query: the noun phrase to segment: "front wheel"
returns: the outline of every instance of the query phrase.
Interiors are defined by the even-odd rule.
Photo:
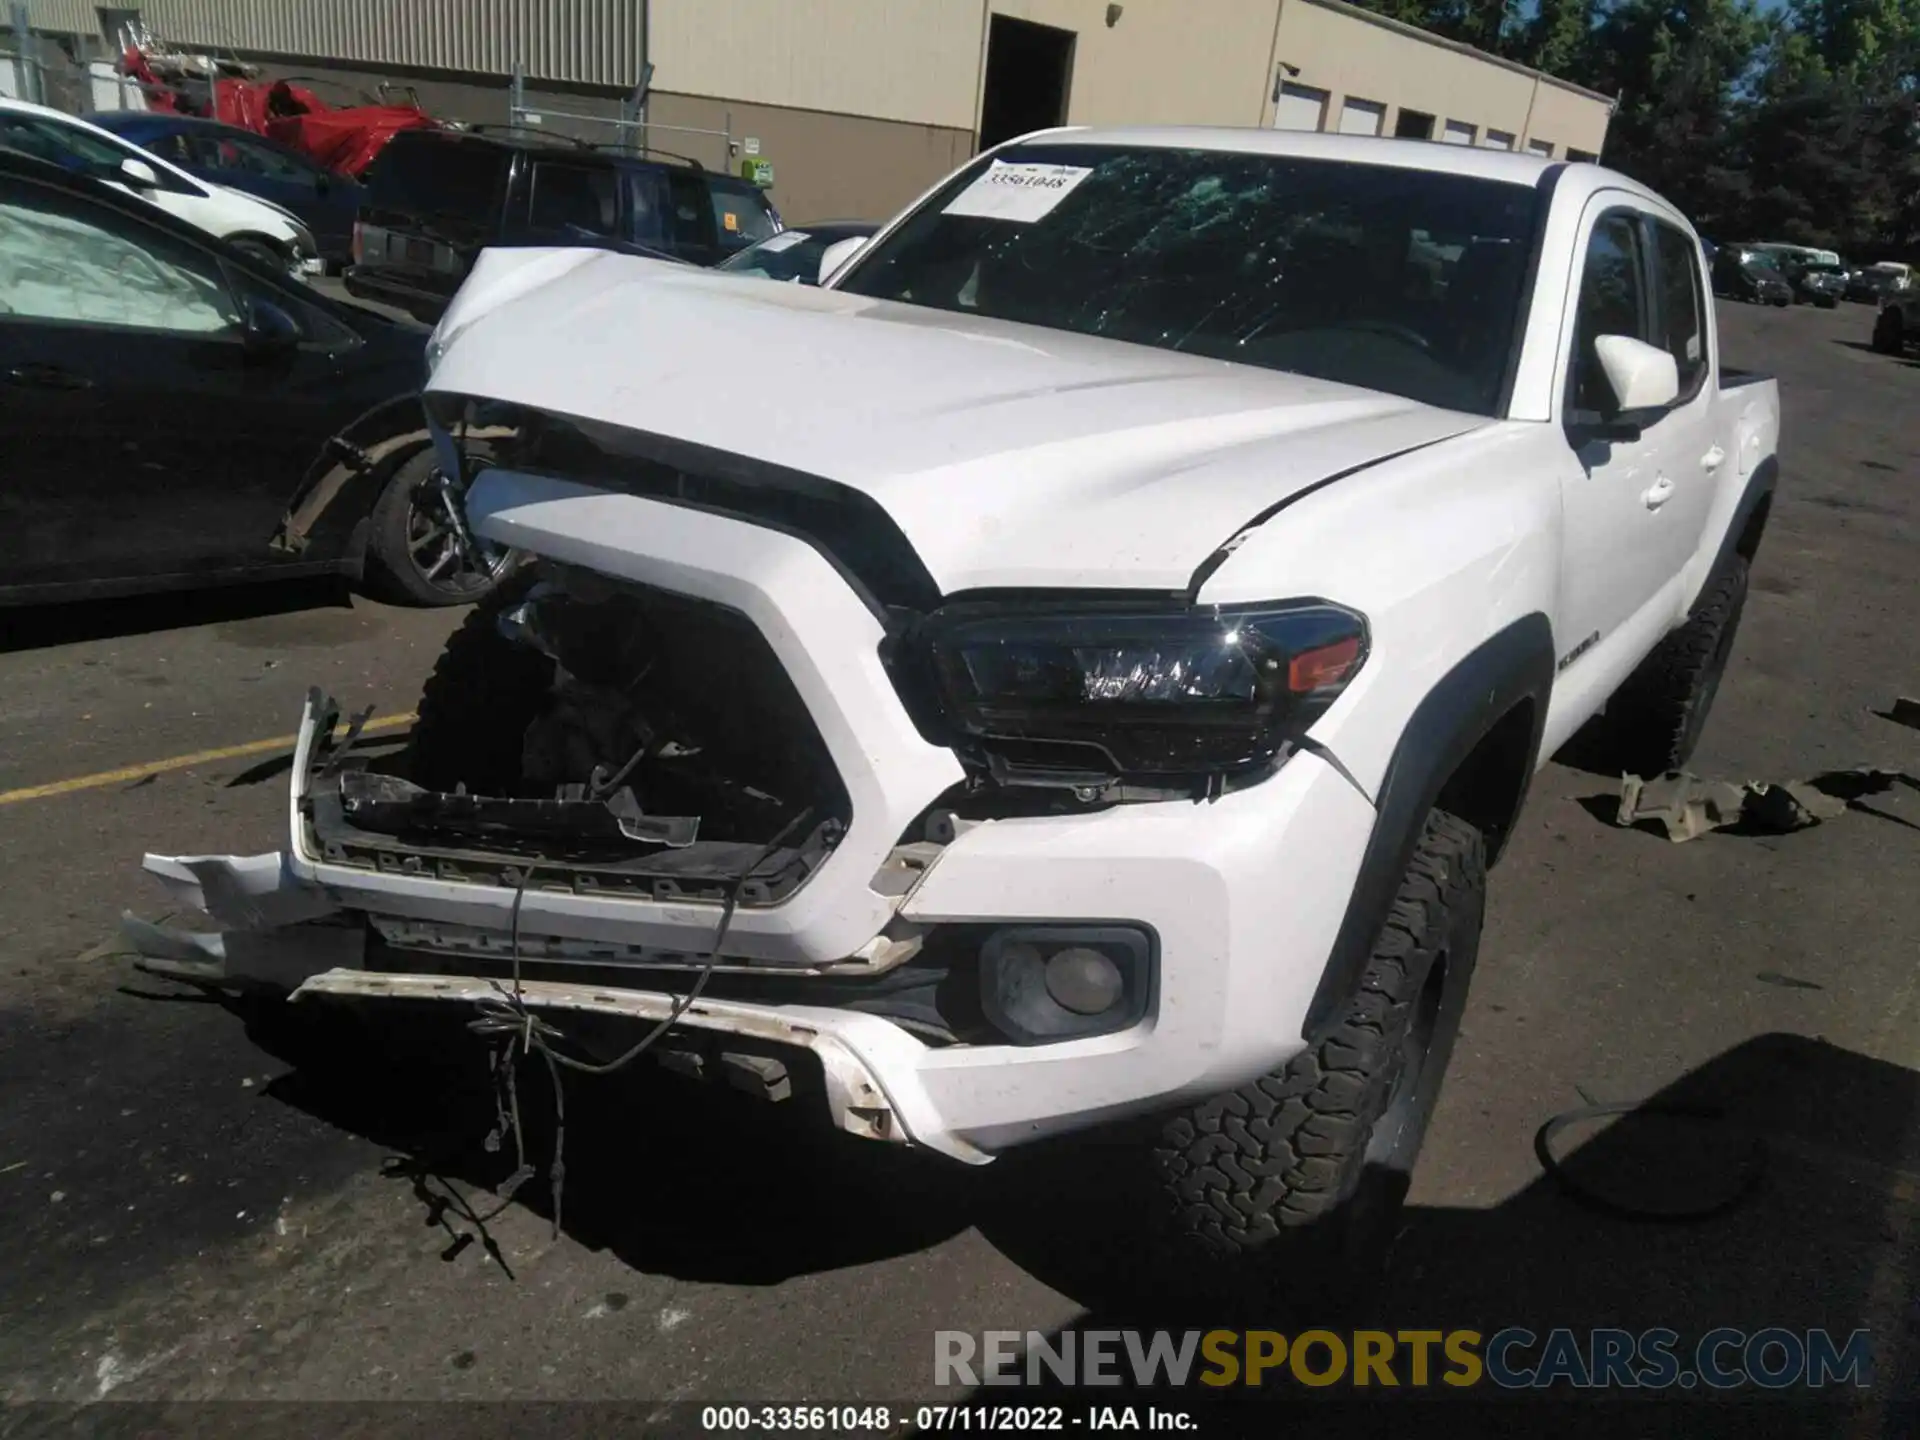
[[[429,449],[400,466],[384,488],[371,514],[364,582],[369,594],[392,603],[419,606],[444,606],[471,603],[490,593],[514,566],[514,553],[478,541],[479,556],[470,559],[461,545],[437,479],[436,457]]]
[[[1136,1128],[1095,1148],[1079,1183],[1103,1169],[1115,1195],[1133,1191],[1138,1204],[1116,1207],[1147,1221],[1147,1243],[1137,1254],[1153,1285],[1217,1296],[1349,1287],[1384,1257],[1457,1035],[1479,946],[1485,904],[1485,849],[1478,829],[1437,809],[1428,817],[1361,978],[1334,1027],[1282,1067],[1227,1093]]]

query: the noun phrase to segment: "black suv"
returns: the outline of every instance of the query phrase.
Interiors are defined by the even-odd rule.
[[[438,319],[483,247],[588,245],[712,266],[783,228],[764,190],[744,179],[708,171],[692,161],[657,158],[506,126],[465,129],[401,131],[382,149],[367,178],[345,287],[356,297],[394,305],[431,324]]]

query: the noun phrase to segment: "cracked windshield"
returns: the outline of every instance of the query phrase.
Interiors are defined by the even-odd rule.
[[[1468,176],[1260,155],[1166,149],[1049,145],[1016,147],[964,172],[846,278],[841,288],[853,293],[1160,347],[1362,386],[1469,413],[1494,414],[1504,376],[1538,199],[1531,188]]]

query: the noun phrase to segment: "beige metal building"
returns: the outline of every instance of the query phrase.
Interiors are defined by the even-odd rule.
[[[1050,124],[1193,123],[1316,129],[1526,150],[1568,159],[1599,156],[1614,103],[1606,97],[1335,0],[610,0],[153,0],[106,8],[81,0],[28,0],[42,52],[99,61],[108,27],[134,17],[173,46],[248,59],[270,75],[316,76],[365,91],[413,92],[435,114],[479,123],[519,119],[610,141],[622,132],[603,121],[643,113],[648,145],[734,168],[749,154],[773,162],[775,198],[790,219],[885,216],[985,145]],[[651,74],[643,112],[622,109],[646,72]]]

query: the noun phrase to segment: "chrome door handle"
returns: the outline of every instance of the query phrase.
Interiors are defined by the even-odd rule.
[[[1718,468],[1725,458],[1725,451],[1719,446],[1715,444],[1701,459],[1701,464],[1703,469],[1710,473]]]
[[[1657,478],[1653,485],[1642,494],[1643,502],[1649,510],[1657,510],[1670,499],[1675,489],[1674,482],[1664,474]]]

